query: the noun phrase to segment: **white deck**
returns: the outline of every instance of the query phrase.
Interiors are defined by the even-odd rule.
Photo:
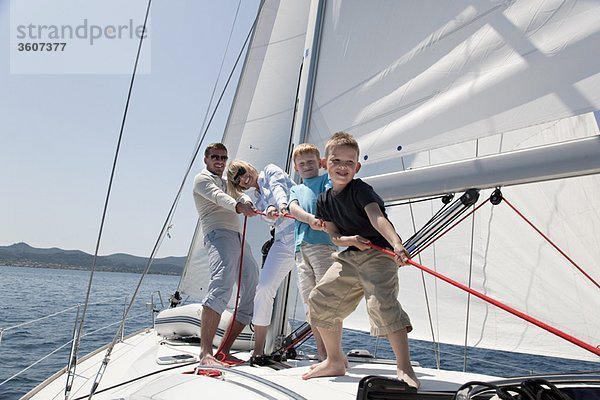
[[[391,363],[350,362],[350,368],[345,376],[337,377],[318,378],[305,381],[301,378],[314,361],[288,361],[293,368],[277,370],[267,367],[244,365],[222,370],[223,374],[219,379],[183,373],[193,371],[197,363],[160,365],[157,358],[171,355],[189,354],[197,357],[200,348],[195,345],[173,345],[162,342],[153,330],[131,336],[115,347],[109,363],[94,399],[176,399],[188,398],[192,393],[216,394],[221,398],[258,399],[270,398],[275,399],[303,398],[310,399],[355,399],[360,379],[368,374],[395,378],[395,365]],[[445,391],[454,390],[463,383],[472,380],[492,380],[496,377],[424,368],[414,368],[422,384],[421,391]],[[105,351],[101,351],[79,362],[70,398],[74,399],[88,395],[103,358]],[[65,374],[50,378],[23,399],[64,399]],[[238,353],[238,358],[249,359],[249,353]],[[142,377],[154,372],[151,376]]]

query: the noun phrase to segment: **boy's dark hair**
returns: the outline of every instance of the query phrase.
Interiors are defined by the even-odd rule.
[[[223,150],[227,151],[227,150],[226,146],[222,143],[212,143],[208,145],[207,146],[205,150],[204,155],[206,157],[208,157],[210,155],[210,151],[214,149],[219,150]]]
[[[340,146],[346,146],[351,148],[355,150],[357,154],[357,159],[360,153],[360,149],[358,143],[354,137],[350,134],[346,132],[335,132],[331,137],[326,144],[325,149],[325,157],[328,157],[331,152],[333,148]]]

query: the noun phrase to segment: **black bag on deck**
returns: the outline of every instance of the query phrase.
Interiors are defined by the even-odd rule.
[[[417,390],[409,386],[403,381],[386,377],[374,376],[365,376],[360,380],[356,400],[401,399],[408,399],[407,394],[416,394]]]

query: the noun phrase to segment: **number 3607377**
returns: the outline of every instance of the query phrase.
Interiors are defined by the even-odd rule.
[[[27,42],[19,42],[17,45],[17,51],[27,51],[42,52],[44,51],[49,52],[64,51],[65,47],[66,47],[66,43],[54,42],[35,42],[31,43]]]

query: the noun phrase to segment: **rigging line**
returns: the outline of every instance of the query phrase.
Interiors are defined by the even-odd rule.
[[[84,304],[77,304],[52,314],[47,315],[36,319],[24,322],[23,323],[6,328],[0,328],[0,332],[4,332],[18,328],[53,317],[64,313],[74,309],[83,305]],[[90,303],[89,305],[105,304],[111,301],[106,301],[102,302]]]
[[[228,52],[232,36],[241,4],[241,0],[238,3],[238,4],[230,32],[228,40],[214,85],[211,94],[201,126],[200,132],[204,132],[211,106],[213,102],[217,86],[220,79],[226,56]],[[190,257],[194,246],[194,242],[192,239],[186,259],[186,264],[184,267],[184,272],[187,269],[187,261]],[[193,148],[197,148],[202,141],[202,136],[198,134],[198,138]],[[200,228],[200,221],[198,218],[193,238],[195,237]],[[179,291],[185,274],[183,272],[182,274],[176,290]],[[192,155],[190,162],[192,165],[196,156]],[[174,216],[172,216],[170,220],[172,222]],[[178,197],[176,201],[178,202],[180,198]]]
[[[487,360],[489,359],[475,357],[471,356],[470,359],[476,362],[490,365],[503,368],[510,371],[513,376],[515,371],[522,371],[530,375],[537,373],[530,368],[525,368],[518,366],[510,364],[506,364],[501,362]],[[461,354],[452,351],[446,350],[441,350],[441,353],[449,357],[456,358],[460,358]],[[427,346],[419,345],[418,342],[412,343],[411,341],[410,347],[416,349],[422,349],[427,350]]]
[[[75,341],[72,339],[66,342],[34,362],[28,366],[0,383],[0,387],[1,386],[16,378],[32,368],[33,367],[39,364],[58,352],[67,346],[73,343]],[[93,335],[116,324],[117,323],[113,323],[92,331],[89,331],[82,336],[85,337]],[[145,314],[140,314],[130,317],[132,318],[140,317]],[[2,336],[2,332],[0,329],[0,337]]]
[[[64,348],[72,342],[72,340],[69,340],[69,341],[60,346],[54,350],[33,363],[0,383],[0,387],[12,380],[21,375],[32,368],[48,358],[59,351]]]
[[[468,351],[468,336],[470,317],[470,304],[471,298],[468,293],[466,310],[465,327],[464,347],[463,370],[465,372],[467,371]],[[473,266],[474,235],[475,218],[475,214],[473,212],[472,217],[471,233],[470,248],[469,269],[468,280],[468,287],[471,287],[472,282]]]
[[[69,359],[68,372],[65,393],[65,399],[70,392],[70,385],[74,379],[76,367],[77,355],[79,348],[81,335],[83,328],[92,287],[93,278],[96,267],[99,249],[107,213],[114,178],[126,121],[140,56],[143,43],[152,0],[148,0],[144,22],[139,42],[135,61],[131,78],[124,110],[121,123],[119,135],[112,166],[107,193],[105,199],[101,221],[95,248],[85,301],[78,329],[77,340],[73,347],[73,360]]]
[[[244,49],[247,45],[252,33],[257,25],[259,16],[265,1],[262,1],[259,7],[257,14],[241,48],[239,53],[227,79],[224,87],[217,101],[217,102],[205,129],[196,145],[196,147],[192,153],[193,155],[183,180],[184,183],[197,157],[201,147],[201,145],[205,138],[218,109],[235,71],[243,53]]]
[[[178,202],[190,172],[200,151],[202,145],[214,118],[232,78],[235,71],[252,33],[256,27],[262,6],[264,5],[264,0],[260,5],[257,14],[241,48],[236,59],[215,106],[206,126],[203,130],[198,141],[197,141],[190,160],[183,177],[178,191],[172,207],[168,215],[171,216]]]
[[[434,356],[436,360],[436,365],[438,369],[440,366],[440,362],[439,345],[436,339],[435,331],[429,298],[424,274],[425,273],[421,272],[421,277],[428,317],[430,330],[431,331]],[[417,232],[416,225],[412,203],[409,203],[409,207],[413,229],[415,233]],[[407,170],[404,163],[404,157],[400,157],[403,170]],[[441,210],[437,211],[432,219],[439,215]],[[442,210],[448,205],[446,204],[443,205]],[[419,258],[420,261],[420,255]]]
[[[292,115],[289,135],[288,150],[288,156],[286,159],[286,172],[290,173],[292,168],[292,157],[294,145],[293,140],[294,129],[296,118],[298,111],[299,98],[301,78],[304,65],[304,59],[299,68],[297,86],[295,95],[294,108]]]
[[[230,32],[225,50],[223,56],[212,91],[206,111],[201,127],[200,132],[204,131],[214,97],[218,83],[220,79],[226,56],[228,52],[231,40],[241,4],[241,0],[239,0],[238,4]],[[195,145],[196,148],[202,140],[200,134]]]
[[[439,218],[442,213],[448,208],[452,206],[450,203],[446,203],[431,217],[429,222],[428,223],[433,221]],[[437,198],[442,198],[445,196],[441,196],[439,197],[435,197],[427,200],[433,200]]]
[[[469,293],[467,296],[465,322],[463,360],[463,371],[466,372],[467,370],[468,354],[468,337],[470,317],[470,306],[471,298]],[[475,215],[473,212],[472,217],[470,248],[469,266],[468,283],[468,287],[471,287],[472,283],[473,263],[474,237]],[[476,141],[475,157],[479,157],[479,138]]]
[[[479,191],[476,189],[468,189],[462,196],[447,207],[439,212],[431,219],[416,233],[406,241],[405,246],[409,253],[416,254],[418,249],[426,243],[434,239],[437,235],[458,218],[472,205],[479,199]]]
[[[539,234],[551,245],[572,264],[576,268],[589,280],[597,287],[600,288],[600,284],[597,282],[587,273],[573,260],[564,252],[548,237],[543,233],[528,219],[511,203],[503,196],[503,199],[506,203],[511,208],[528,224]]]
[[[47,359],[66,347],[75,341],[72,339],[66,342],[31,364],[0,383],[0,387],[1,386],[16,378]],[[117,323],[113,323],[92,331],[89,331],[82,336],[85,337],[93,335],[116,324]],[[140,317],[144,314],[139,314],[137,315],[130,318]],[[0,335],[1,337],[1,330]]]
[[[600,356],[600,347],[595,347],[581,340],[543,322],[503,303],[490,297],[444,275],[437,272],[414,261],[409,259],[407,263],[442,280],[485,301],[543,329],[572,343],[592,353]],[[396,257],[396,253],[373,244],[368,245],[374,249],[380,251],[391,256]]]
[[[445,197],[445,195],[442,195],[438,196],[434,196],[432,197],[415,200],[411,200],[398,202],[388,202],[386,203],[386,207],[391,207],[400,206],[429,201]]]
[[[146,267],[134,292],[130,303],[124,315],[128,314],[138,293],[144,278],[147,274],[149,270],[160,245],[164,237],[166,229],[183,190],[185,183],[200,149],[202,143],[208,131],[223,97],[236,69],[244,49],[247,44],[251,34],[257,24],[259,13],[264,1],[260,7],[252,26],[249,31],[228,78],[222,91],[200,140],[197,144],[185,173],[174,201],[171,206],[159,235],[152,251]],[[119,332],[122,328],[125,320],[123,320],[113,339],[112,343],[107,347],[105,358],[97,374],[96,379],[89,395],[90,399],[97,388],[108,363],[110,356],[119,336]]]
[[[420,230],[407,240],[405,246],[410,253],[413,253],[426,243],[434,238],[444,229],[459,217],[466,209],[459,198],[454,204],[446,206],[442,213],[439,212],[423,226]]]
[[[298,315],[298,309],[300,303],[301,305],[304,318],[304,322],[306,322],[307,316],[306,318],[306,313],[304,310],[304,306],[302,297],[296,284],[296,298],[294,304],[293,312],[291,317],[287,318],[289,320],[291,319],[296,320],[296,316]],[[312,334],[312,327],[311,329],[311,336]]]
[[[206,110],[205,114],[200,131],[200,133],[204,131],[214,97],[221,75],[225,61],[230,45],[236,23],[238,17],[239,11],[241,4],[241,0],[239,0],[238,4],[232,24],[229,35],[227,43],[215,81],[208,104]],[[196,143],[194,148],[198,146],[201,142],[203,138],[199,135]],[[195,156],[192,156],[191,163],[195,160]],[[170,221],[172,221],[175,215],[173,214]],[[177,201],[177,205],[180,198],[178,197],[176,201]]]
[[[431,242],[424,246],[420,249],[413,255],[412,256],[418,255],[419,254],[442,237],[459,224],[480,208],[489,201],[489,198],[485,199],[481,204],[476,207],[447,229]]]
[[[435,356],[436,368],[439,369],[441,368],[441,356],[442,352],[441,347],[439,341],[436,341],[433,346],[434,356]],[[432,253],[433,260],[437,260],[437,256],[435,244],[432,249]],[[432,325],[430,328],[433,336],[435,336],[436,331]],[[434,289],[437,294],[437,287],[438,289],[437,280],[434,283]],[[436,310],[439,312],[437,301],[436,303]],[[421,256],[419,254],[419,260],[421,260]],[[421,278],[424,279],[424,277]]]
[[[241,0],[239,0],[237,8],[233,20],[225,48],[217,76],[206,108],[206,112],[202,121],[202,125],[199,132],[204,132],[204,131],[210,110],[219,82],[221,79],[221,73],[223,70],[223,65],[225,65],[225,58],[229,50],[229,45],[231,44],[231,40],[240,9],[241,4]],[[206,134],[202,135],[199,135],[194,148],[199,146],[203,139]],[[191,158],[190,163],[192,166],[197,155],[197,153],[196,152]],[[175,207],[176,209],[179,203],[180,197],[178,196],[175,201]],[[175,212],[171,216],[170,223],[172,224],[173,219],[175,216]],[[215,108],[215,112],[218,106],[218,104]],[[243,48],[246,46],[242,46],[242,50]],[[226,83],[225,87],[226,89],[227,85]]]

